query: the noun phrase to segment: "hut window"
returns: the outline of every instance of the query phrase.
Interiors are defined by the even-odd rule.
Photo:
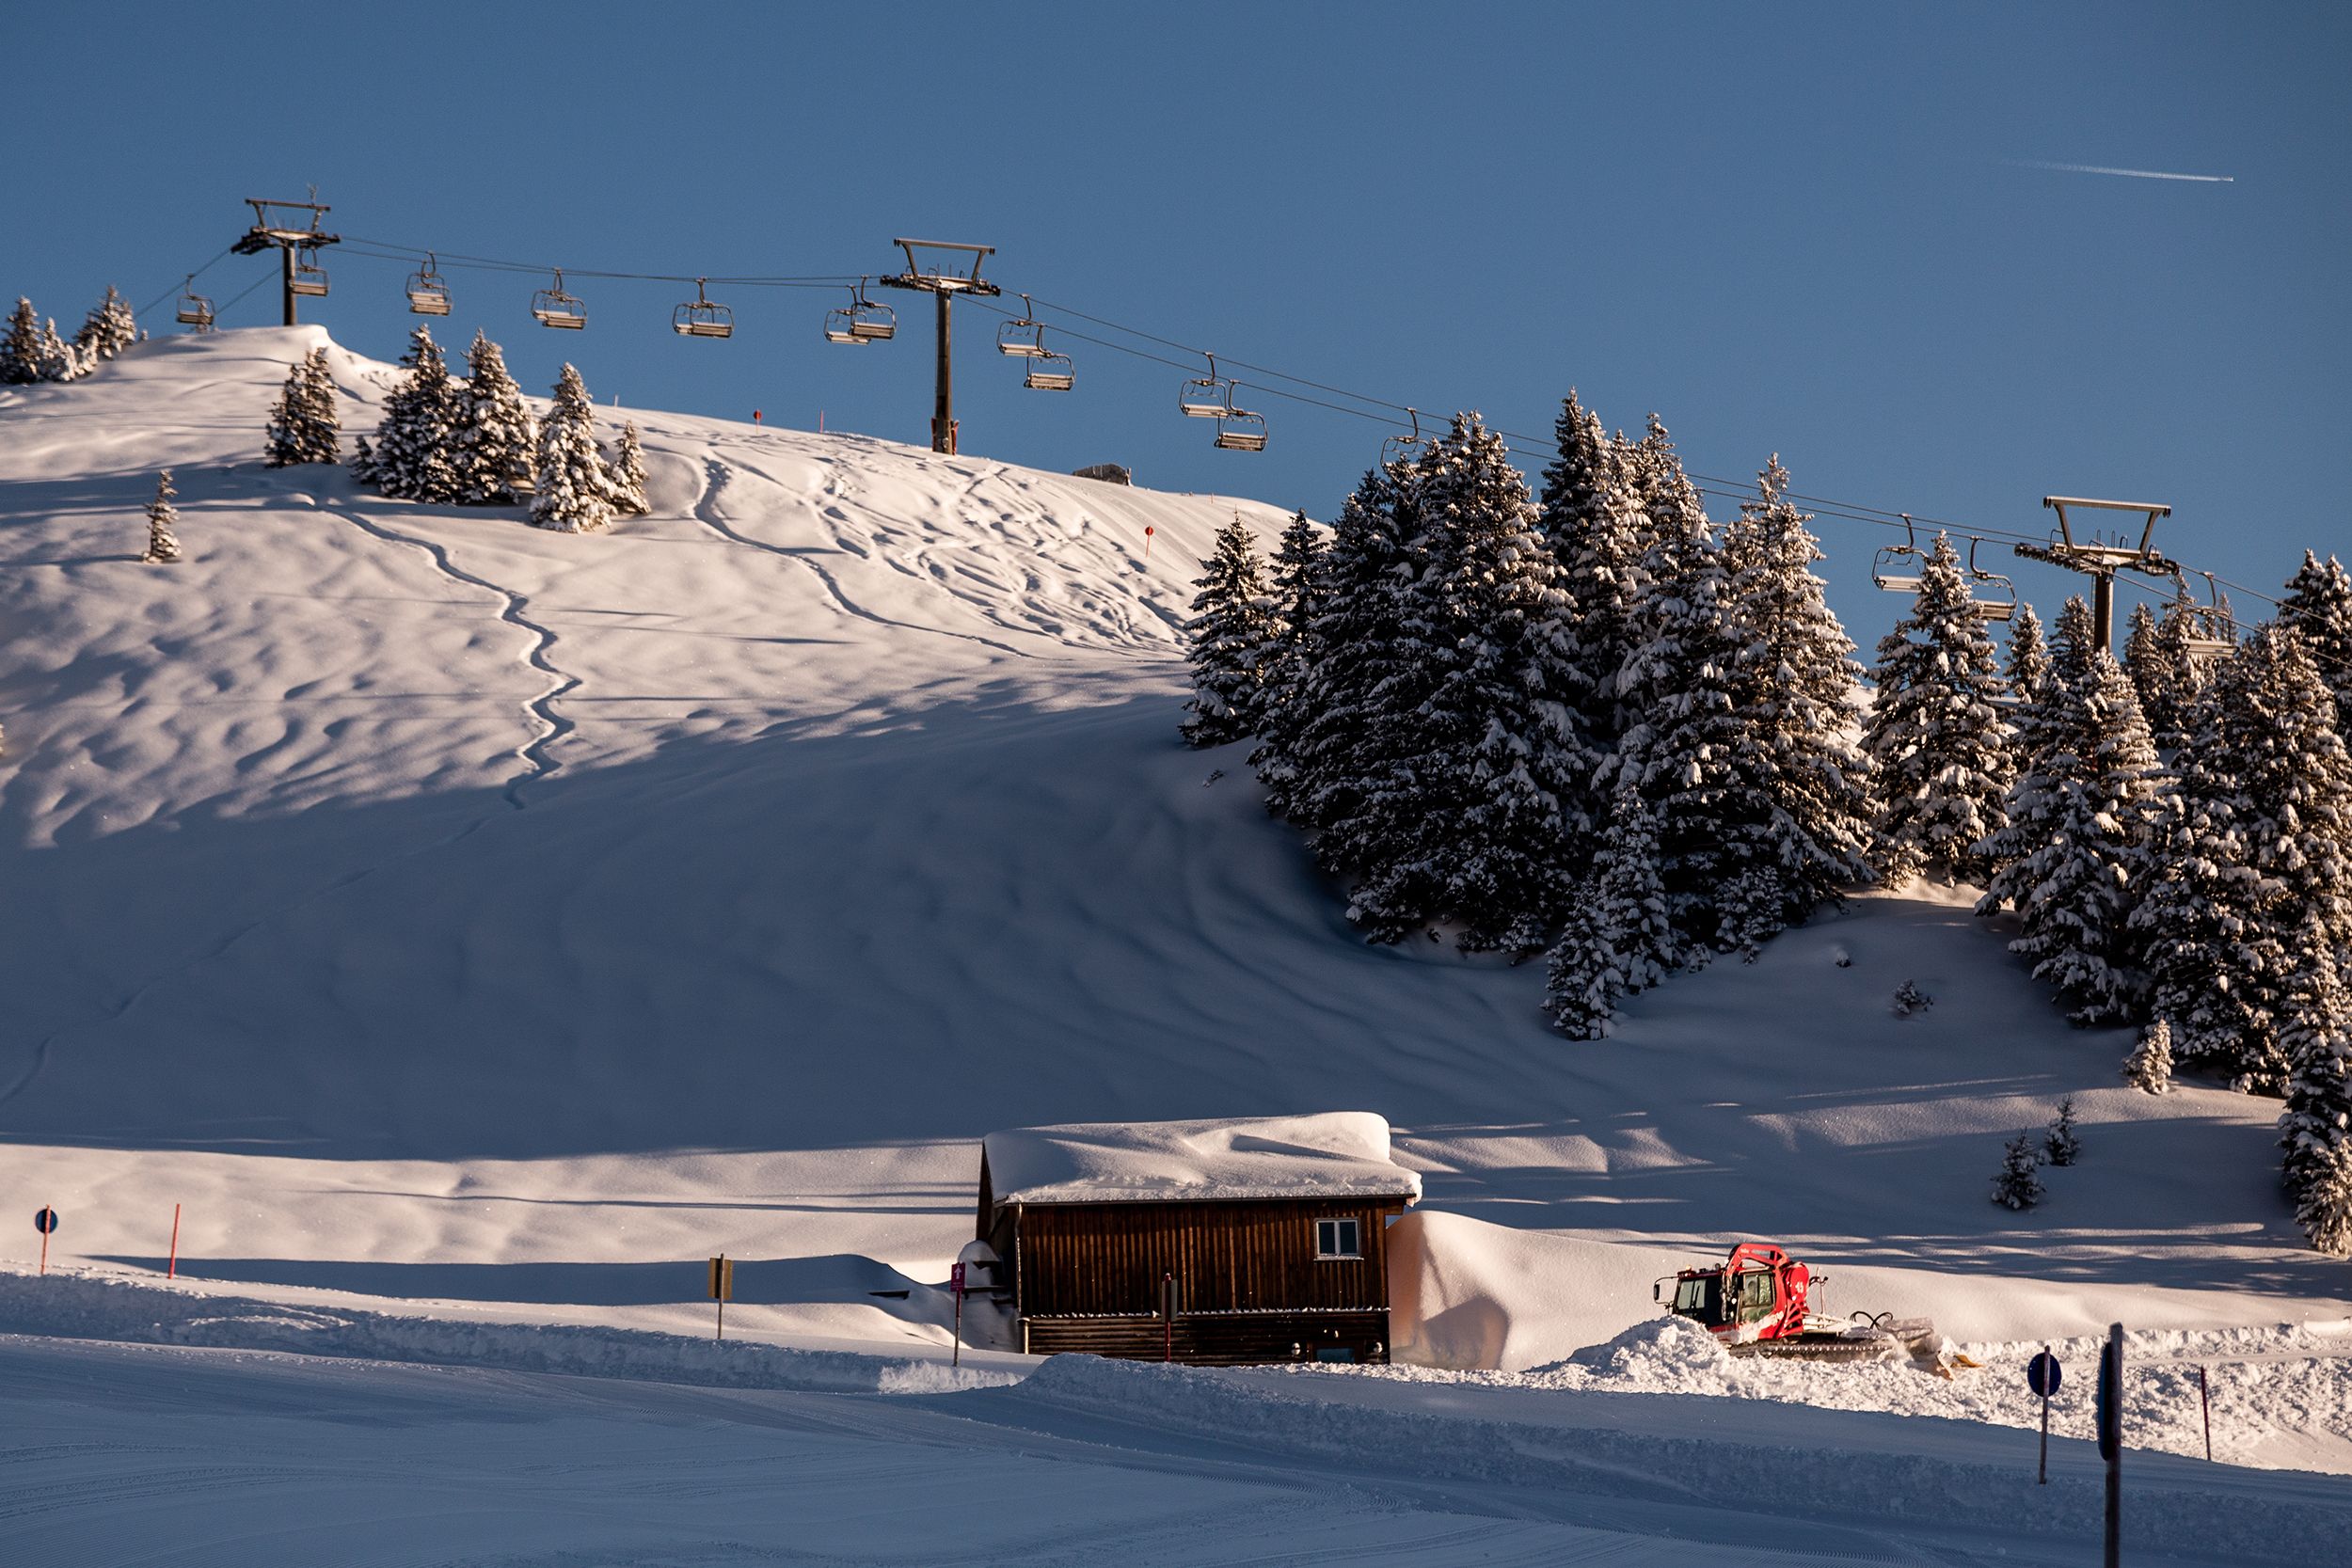
[[[1319,1259],[1360,1259],[1361,1254],[1359,1222],[1353,1218],[1323,1219],[1315,1221],[1316,1251]]]

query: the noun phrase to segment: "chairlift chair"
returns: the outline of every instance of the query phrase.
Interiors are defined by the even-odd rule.
[[[532,299],[531,313],[543,325],[552,329],[584,330],[585,317],[584,302],[564,291],[562,271],[559,267],[554,272],[552,287],[537,291]]]
[[[406,295],[411,314],[445,317],[451,314],[451,299],[445,283],[437,273],[435,257],[428,251],[428,260],[422,269],[410,277],[406,286]]]
[[[2207,579],[2209,603],[2197,605],[2182,578],[2176,577],[2178,599],[2187,625],[2182,645],[2194,663],[2204,664],[2233,652],[2236,645],[2234,619],[2229,608],[2222,603],[2213,573],[2200,573]]]
[[[1907,543],[1900,546],[1890,546],[1878,550],[1874,557],[1871,574],[1874,585],[1883,591],[1915,594],[1922,585],[1921,567],[1904,567],[1905,561],[1915,562],[1925,560],[1923,553],[1917,546],[1912,521],[1908,515],[1899,515],[1906,530]]]
[[[1044,358],[1048,354],[1042,343],[1042,327],[1033,318],[1028,295],[1022,296],[1024,307],[1021,318],[1003,324],[998,329],[996,345],[999,353],[1006,356],[1027,358]]]
[[[215,309],[211,299],[193,291],[193,275],[189,275],[177,311],[176,319],[179,324],[191,326],[199,334],[212,331],[215,322]]]
[[[733,327],[731,309],[727,306],[707,301],[705,287],[706,279],[697,277],[697,301],[680,304],[674,311],[673,325],[677,335],[717,339],[731,338]]]
[[[293,276],[289,285],[289,292],[296,296],[320,297],[329,294],[328,274],[317,263],[317,248],[308,245],[297,247]]]
[[[2012,621],[2018,603],[2013,582],[2006,576],[1979,568],[1976,562],[1976,552],[1982,540],[1971,537],[1968,567],[1972,589],[1972,598],[1986,623],[2004,624]],[[1981,585],[1981,591],[1972,585]]]
[[[1067,356],[1057,354],[1045,353],[1028,358],[1023,384],[1028,389],[1057,390],[1067,391],[1074,388],[1074,372],[1072,360]]]
[[[1217,432],[1213,445],[1218,449],[1249,451],[1263,451],[1267,441],[1266,424],[1263,416],[1230,406],[1219,418]]]
[[[847,344],[860,344],[889,341],[895,336],[896,325],[895,309],[888,306],[874,303],[866,295],[863,277],[858,284],[851,287],[852,300],[850,306],[829,312],[823,335],[829,341]]]
[[[1384,468],[1406,460],[1421,446],[1422,438],[1419,427],[1417,411],[1407,406],[1406,411],[1412,422],[1412,436],[1393,435],[1383,439],[1381,464]]]
[[[1236,414],[1232,400],[1232,382],[1217,377],[1213,355],[1206,355],[1210,371],[1206,377],[1187,380],[1180,391],[1180,411],[1187,417],[1225,420]]]

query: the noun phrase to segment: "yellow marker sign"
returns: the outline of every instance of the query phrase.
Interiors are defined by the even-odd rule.
[[[708,1294],[710,1299],[722,1302],[732,1300],[732,1288],[733,1261],[722,1256],[712,1258],[709,1262]]]

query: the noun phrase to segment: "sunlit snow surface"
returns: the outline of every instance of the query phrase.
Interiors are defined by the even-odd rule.
[[[1363,947],[1291,832],[1263,816],[1241,747],[1188,753],[1174,737],[1184,678],[1176,634],[1212,532],[1238,511],[1269,538],[1288,508],[1123,488],[874,441],[641,412],[656,513],[596,537],[543,534],[516,513],[383,501],[333,469],[261,467],[261,425],[307,327],[154,341],[79,385],[0,390],[0,1187],[25,1212],[0,1228],[0,1258],[33,1267],[35,1205],[62,1212],[51,1261],[95,1278],[161,1275],[177,1203],[185,1287],[287,1311],[706,1334],[700,1259],[740,1259],[729,1335],[904,1360],[946,1348],[946,1266],[971,1233],[980,1134],[1007,1126],[1371,1110],[1427,1194],[1394,1239],[1401,1354],[1437,1370],[1284,1383],[1452,1402],[1565,1396],[1563,1362],[1649,1316],[1651,1278],[1745,1236],[1779,1240],[1830,1274],[1829,1307],[1931,1313],[1953,1338],[1988,1347],[2135,1329],[2208,1332],[2168,1354],[2210,1362],[2226,1458],[2352,1471],[2341,1381],[2348,1271],[2301,1249],[2276,1189],[2271,1103],[2193,1087],[2155,1100],[2117,1083],[2125,1035],[2069,1030],[1955,893],[1872,898],[1636,1001],[1611,1040],[1568,1043],[1541,1027],[1539,967],[1464,961],[1439,943]],[[1891,1373],[1761,1387],[1745,1365],[1674,1396],[1860,1402],[1991,1422],[2026,1419],[2006,1349],[1980,1394],[1911,1391]],[[1985,1201],[2003,1138],[2043,1122],[2073,1094],[2086,1153],[2025,1216]],[[185,563],[136,564],[157,467],[178,483]],[[348,434],[369,430],[390,368],[332,350]],[[89,1354],[134,1385],[161,1351]],[[1909,978],[1934,1003],[1897,1021],[1889,998]]]

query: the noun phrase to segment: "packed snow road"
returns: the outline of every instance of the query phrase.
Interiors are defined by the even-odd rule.
[[[1576,1400],[1452,1387],[1402,1410],[1323,1399],[1357,1379],[1211,1373],[1064,1359],[1018,1387],[907,1398],[728,1389],[245,1353],[0,1338],[0,1412],[10,1463],[0,1468],[0,1557],[11,1562],[385,1568],[423,1563],[720,1565],[908,1562],[1203,1564],[1682,1563],[1735,1550],[1739,1562],[2066,1563],[2096,1548],[2096,1462],[2082,1443],[2058,1443],[2052,1486],[2038,1492],[2016,1434],[1706,1400]],[[2132,1455],[2134,1562],[2323,1561],[2352,1552],[2352,1498],[2336,1480]]]

